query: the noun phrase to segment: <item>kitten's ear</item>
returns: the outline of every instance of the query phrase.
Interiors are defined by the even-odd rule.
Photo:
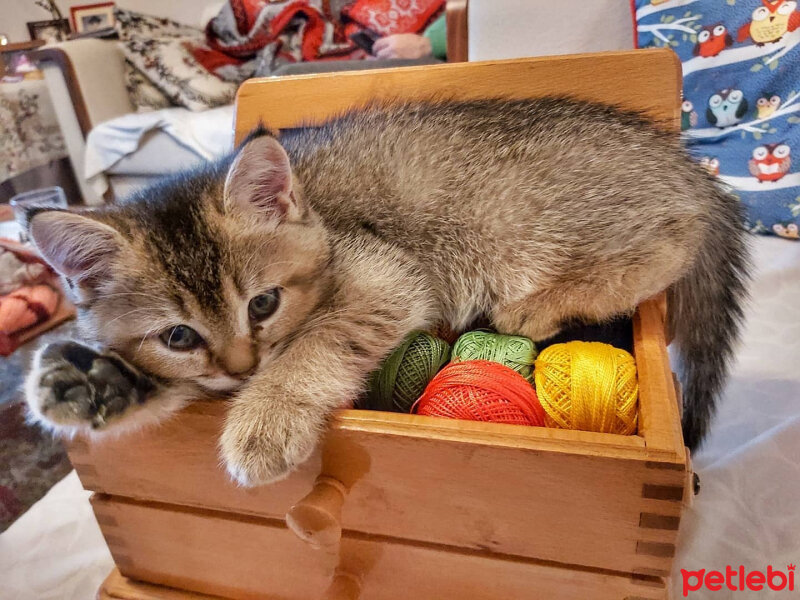
[[[82,214],[56,210],[48,210],[34,213],[28,221],[29,234],[35,245],[44,258],[56,271],[69,278],[79,281],[105,274],[112,260],[119,252],[125,242],[120,234],[113,228]]]
[[[224,193],[226,209],[243,214],[260,216],[271,221],[283,222],[303,220],[305,211],[293,186],[292,173],[288,155],[276,139],[266,134],[253,139],[245,144],[231,165],[225,183]]]

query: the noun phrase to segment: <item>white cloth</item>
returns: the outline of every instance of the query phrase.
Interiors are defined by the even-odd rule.
[[[170,108],[149,112],[131,113],[99,124],[90,131],[86,141],[84,176],[101,196],[106,186],[102,174],[124,158],[134,153],[139,149],[143,139],[148,132],[161,130],[181,146],[191,151],[187,159],[174,164],[169,156],[153,156],[153,174],[163,174],[191,167],[197,162],[215,160],[233,149],[234,130],[233,126],[234,108],[232,104],[200,112],[190,111],[184,108]]]
[[[76,473],[72,471],[8,529],[0,535],[0,600],[90,600],[96,597],[97,589],[113,567],[113,561],[96,522],[89,502],[90,492],[83,490]]]
[[[681,570],[715,569],[725,573],[725,565],[765,571],[768,564],[785,572],[786,565],[800,558],[800,367],[800,244],[777,238],[759,237],[754,239],[756,273],[742,346],[709,440],[693,462],[701,480],[701,493],[684,515],[673,577],[673,597],[681,598]],[[111,560],[88,503],[88,493],[82,491],[74,471],[0,537],[0,600],[90,600],[111,567]],[[729,597],[700,590],[688,596],[697,599]],[[770,592],[759,592],[758,598],[770,598]],[[746,591],[734,597],[749,598]]]
[[[634,31],[630,3],[626,0],[523,0],[469,0],[468,5],[469,37],[468,42],[469,61],[476,61],[621,50],[634,48]]]
[[[765,572],[768,565],[785,572],[788,564],[797,564],[800,554],[800,244],[778,238],[758,237],[754,246],[756,271],[742,344],[708,441],[693,459],[695,469],[700,478],[701,491],[683,517],[673,577],[674,598],[682,598],[682,579],[680,571],[715,570],[725,573],[726,565]],[[702,589],[688,594],[693,599],[738,597],[779,598],[794,596],[787,592],[712,592]]]

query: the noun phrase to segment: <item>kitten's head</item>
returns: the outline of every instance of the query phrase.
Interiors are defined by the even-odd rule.
[[[252,138],[231,161],[175,177],[142,192],[123,204],[82,212],[47,210],[32,213],[29,222],[30,235],[43,256],[64,278],[79,307],[79,322],[85,335],[109,347],[148,372],[168,380],[191,380],[210,390],[225,392],[235,389],[254,369],[264,367],[307,319],[331,285],[328,274],[329,248],[321,222],[305,201],[291,171],[287,154],[275,139],[266,135]]]

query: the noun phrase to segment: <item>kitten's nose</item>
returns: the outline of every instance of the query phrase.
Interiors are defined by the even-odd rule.
[[[225,371],[232,376],[244,376],[248,375],[254,370],[257,360],[255,350],[250,340],[242,337],[233,339],[226,349],[221,353],[220,360]]]

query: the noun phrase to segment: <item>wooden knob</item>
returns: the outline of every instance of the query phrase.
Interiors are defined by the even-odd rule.
[[[342,533],[341,518],[342,507],[347,493],[347,488],[338,480],[328,476],[319,476],[315,482],[312,491],[290,509],[286,515],[287,526],[300,538],[316,548],[330,548],[338,545]]]
[[[358,577],[349,573],[341,571],[337,569],[331,583],[322,600],[358,600],[361,589],[361,584]]]

